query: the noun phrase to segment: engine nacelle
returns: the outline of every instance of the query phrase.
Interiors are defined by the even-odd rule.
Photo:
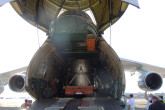
[[[140,88],[145,91],[155,91],[159,89],[160,88],[161,88],[163,82],[162,78],[158,73],[147,71],[142,71],[144,72],[140,72],[143,74],[139,77],[138,84],[139,88]]]
[[[23,74],[19,75],[13,75],[9,80],[9,87],[12,91],[16,92],[20,92],[24,91],[25,85],[25,75]]]
[[[4,90],[4,86],[2,82],[0,82],[0,95]]]

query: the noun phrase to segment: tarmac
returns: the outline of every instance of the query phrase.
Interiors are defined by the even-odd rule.
[[[114,109],[111,109],[115,107],[115,109],[113,110],[122,110],[118,108],[117,105],[113,105],[115,104],[114,100],[109,101],[111,100],[108,99],[104,100],[103,99],[95,100],[95,103],[102,105],[105,108],[103,109],[97,109],[99,108],[95,109],[94,108],[92,109],[79,108],[74,105],[79,105],[80,103],[80,102],[82,103],[79,99],[76,99],[72,100],[68,107],[64,109],[52,109],[48,107],[50,107],[55,106],[60,104],[65,106],[65,102],[64,104],[60,102],[64,102],[63,101],[55,99],[51,99],[53,100],[44,100],[38,101],[41,103],[35,102],[34,101],[32,108],[27,110],[112,110]],[[0,110],[22,110],[20,109],[22,108],[18,107],[22,105],[18,105],[18,100],[15,104],[17,105],[12,104],[11,106],[11,104],[7,105],[8,104],[2,105],[2,99],[0,102]],[[145,110],[146,102],[148,102],[144,99],[140,98],[135,98],[136,108],[136,110]],[[89,100],[88,101],[92,107],[95,107],[95,105],[93,105],[93,100],[85,99],[83,103],[86,103],[85,102],[85,100]],[[68,103],[68,100],[71,100],[69,99],[61,99],[63,100],[67,100]],[[15,99],[11,99],[9,100],[13,100]],[[56,104],[56,105],[54,104],[55,102]],[[47,109],[46,108],[47,106]]]

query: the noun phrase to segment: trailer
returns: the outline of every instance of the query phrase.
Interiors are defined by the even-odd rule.
[[[65,95],[93,95],[94,87],[95,86],[66,86],[65,89]]]

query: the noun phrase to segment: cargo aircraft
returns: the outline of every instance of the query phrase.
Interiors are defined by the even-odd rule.
[[[13,1],[7,0],[15,10],[23,19],[45,32],[48,36],[48,37],[41,47],[37,50],[28,67],[26,67],[0,74],[0,81],[1,86],[0,91],[3,92],[3,85],[9,84],[10,89],[16,92],[20,92],[25,90],[36,99],[44,99],[56,97],[86,96],[95,97],[109,97],[113,100],[119,101],[124,93],[125,87],[125,77],[124,70],[133,72],[137,71],[141,76],[139,77],[138,84],[141,89],[147,91],[154,91],[159,89],[163,83],[162,76],[165,75],[165,69],[154,66],[120,58],[118,56],[112,48],[104,39],[102,36],[104,30],[114,24],[123,14],[126,10],[129,4],[139,7],[137,0],[11,0]],[[95,24],[86,12],[90,10],[94,17]],[[20,74],[14,74],[24,71],[26,71]],[[2,6],[5,2],[0,4]]]

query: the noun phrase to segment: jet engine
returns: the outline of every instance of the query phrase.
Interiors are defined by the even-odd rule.
[[[21,75],[13,75],[9,80],[9,87],[12,91],[16,92],[20,92],[24,91],[25,85],[25,75],[23,74],[19,74]]]
[[[149,71],[142,71],[141,73],[143,74],[139,77],[138,84],[139,88],[140,88],[145,91],[155,91],[159,89],[162,85],[163,81],[161,76],[157,73]]]

